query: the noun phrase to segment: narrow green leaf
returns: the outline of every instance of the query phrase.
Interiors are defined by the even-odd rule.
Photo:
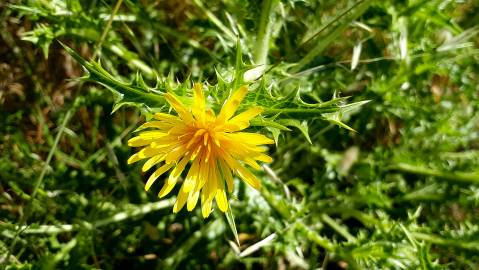
[[[277,122],[272,121],[260,118],[256,118],[250,121],[250,123],[251,126],[256,126],[271,127],[275,128],[279,130],[287,131],[291,131],[292,130],[283,125]]]
[[[317,56],[321,54],[324,50],[344,32],[351,22],[359,17],[367,10],[371,3],[371,1],[358,1],[353,7],[349,8],[336,17],[333,21],[334,22],[338,21],[340,23],[335,27],[328,33],[320,38],[320,39],[315,35],[313,39],[317,41],[316,45],[306,56],[301,59],[298,63],[292,70],[293,73],[299,72],[302,68],[310,62]],[[349,14],[349,17],[344,15]],[[332,24],[331,21],[328,25]],[[324,27],[320,30],[323,31]]]
[[[423,270],[431,270],[435,269],[429,257],[429,249],[430,245],[423,243],[419,245],[419,250],[418,254],[421,265]]]
[[[242,58],[243,56],[242,47],[239,38],[237,40],[237,45],[235,65],[234,76],[233,89],[237,89],[242,85],[244,81],[245,65]]]
[[[232,212],[231,207],[228,207],[228,209],[225,216],[226,216],[227,222],[235,238],[236,242],[238,246],[239,247],[240,247],[240,243],[239,238],[237,231],[236,226],[234,219],[234,216]]]
[[[344,105],[341,105],[340,107],[343,114],[356,112],[360,107],[372,101],[370,100],[364,100],[362,101],[356,102]]]

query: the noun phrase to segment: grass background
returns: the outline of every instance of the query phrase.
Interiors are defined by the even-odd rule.
[[[250,269],[258,267],[268,269],[477,269],[479,265],[479,61],[479,4],[476,0],[454,1],[209,1],[97,1],[93,0],[47,1],[11,0],[0,3],[0,258],[7,269],[171,269]],[[272,67],[261,80],[262,87],[282,96],[301,94],[305,102],[326,102],[336,96],[351,96],[349,102],[372,101],[342,114],[342,121],[358,132],[342,128],[331,118],[304,118],[292,116],[300,128],[279,134],[277,145],[269,151],[275,161],[263,172],[257,172],[264,186],[260,193],[238,182],[231,203],[241,246],[237,245],[225,217],[217,211],[205,221],[199,212],[172,214],[172,199],[159,201],[154,192],[144,192],[143,187],[147,175],[141,175],[138,165],[129,167],[125,162],[133,150],[125,145],[132,132],[144,119],[136,107],[122,106],[112,113],[116,96],[101,85],[74,79],[84,75],[83,69],[55,40],[62,41],[87,59],[99,57],[104,68],[119,80],[130,81],[139,71],[147,83],[154,85],[157,76],[181,81],[202,81],[214,85],[220,81],[217,72],[227,78],[234,69],[238,36],[245,64],[268,62]],[[301,131],[308,131],[311,145]]]

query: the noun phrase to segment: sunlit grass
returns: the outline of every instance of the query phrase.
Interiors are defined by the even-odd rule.
[[[166,269],[228,268],[306,269],[475,269],[479,267],[479,186],[479,107],[478,4],[474,1],[253,1],[42,1],[12,0],[0,4],[0,200],[0,262],[11,269],[99,268]],[[205,88],[207,107],[218,113],[234,91],[247,84],[249,91],[239,107],[239,112],[261,107],[263,112],[249,122],[248,132],[261,134],[274,140],[267,153],[274,161],[253,172],[263,188],[255,190],[236,177],[233,181],[234,191],[229,195],[227,216],[216,209],[204,220],[200,206],[190,212],[171,213],[176,198],[157,198],[162,185],[152,185],[149,193],[143,188],[152,173],[141,173],[141,165],[127,165],[128,158],[135,153],[126,143],[135,136],[135,129],[158,113],[175,115],[163,94],[174,94],[188,109],[193,103],[193,82],[201,83]],[[167,181],[168,175],[156,179],[160,183]],[[171,194],[178,194],[179,184]]]

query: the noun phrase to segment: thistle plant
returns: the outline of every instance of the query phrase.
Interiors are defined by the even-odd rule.
[[[272,158],[264,153],[269,150],[262,145],[278,143],[280,131],[292,131],[287,126],[295,126],[302,131],[305,140],[310,140],[307,127],[301,124],[300,117],[311,120],[340,115],[344,109],[362,105],[364,102],[344,105],[344,98],[336,98],[327,102],[309,104],[302,102],[299,93],[282,97],[268,91],[271,87],[266,78],[256,82],[247,81],[249,71],[258,72],[257,68],[250,68],[243,62],[240,42],[238,42],[236,66],[233,77],[229,82],[218,75],[218,85],[207,85],[207,91],[203,91],[203,83],[195,83],[190,87],[189,82],[173,83],[171,79],[163,81],[159,79],[156,88],[149,88],[139,72],[131,83],[123,83],[116,79],[101,67],[100,63],[86,61],[71,49],[62,44],[73,57],[87,69],[89,75],[83,79],[104,85],[117,95],[116,108],[125,105],[140,107],[149,120],[137,129],[138,135],[127,141],[130,147],[144,147],[128,159],[128,165],[147,158],[142,168],[145,172],[157,166],[146,182],[144,190],[148,191],[154,182],[164,174],[169,174],[157,196],[162,199],[172,191],[184,171],[184,178],[172,211],[176,213],[187,204],[188,211],[193,211],[200,197],[202,208],[202,214],[205,218],[210,215],[214,200],[221,212],[226,212],[229,207],[226,191],[234,192],[233,176],[237,176],[255,189],[261,188],[261,181],[244,166],[247,165],[256,170],[261,170],[259,162],[273,162]],[[241,132],[251,125],[256,126],[259,131],[265,132],[267,127],[275,140],[271,139],[260,133]],[[336,118],[336,123],[348,128],[349,127]],[[235,115],[241,107],[243,111]],[[172,114],[169,109],[173,109],[176,114]]]
[[[192,0],[186,1],[8,0],[0,3],[0,236],[0,265],[12,269],[114,269],[118,268],[151,269],[478,269],[479,208],[478,98],[479,72],[477,1],[363,1],[284,1]]]

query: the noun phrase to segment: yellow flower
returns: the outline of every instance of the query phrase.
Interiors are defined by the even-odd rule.
[[[176,112],[178,116],[162,113],[157,113],[153,116],[156,121],[145,122],[140,128],[153,128],[153,130],[143,131],[127,142],[131,147],[145,147],[129,158],[128,163],[133,163],[143,159],[148,159],[141,169],[145,172],[159,163],[164,163],[152,173],[144,187],[147,191],[159,176],[169,171],[169,175],[158,195],[160,198],[166,196],[174,187],[183,171],[188,171],[179,192],[172,212],[179,212],[186,203],[188,212],[194,209],[201,194],[201,200],[203,217],[208,217],[212,210],[213,199],[223,213],[229,208],[225,188],[225,182],[229,192],[233,191],[233,174],[238,176],[255,189],[260,188],[260,181],[244,166],[247,165],[255,169],[261,169],[257,161],[269,162],[273,159],[264,153],[267,149],[261,145],[275,142],[263,135],[255,133],[239,132],[249,126],[249,121],[261,113],[262,109],[258,107],[253,107],[235,116],[235,113],[248,91],[246,86],[239,87],[224,104],[217,117],[212,109],[206,107],[205,98],[200,84],[195,84],[193,88],[194,92],[194,100],[191,110],[172,94],[168,93],[164,95],[166,100]]]

